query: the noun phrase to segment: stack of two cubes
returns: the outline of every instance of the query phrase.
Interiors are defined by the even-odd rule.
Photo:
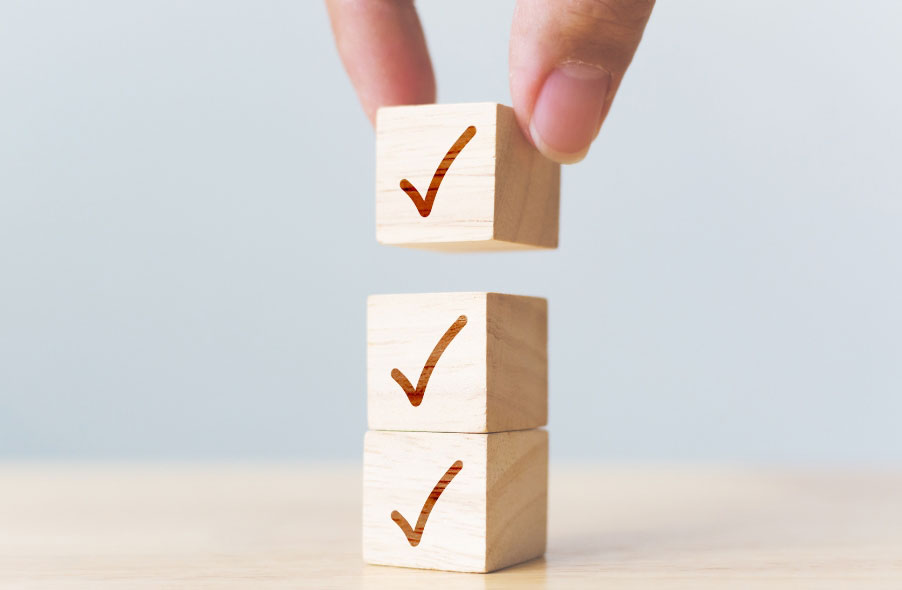
[[[371,296],[368,305],[368,432],[365,436],[363,534],[364,557],[369,563],[476,572],[487,572],[542,555],[545,549],[548,457],[548,433],[539,427],[547,423],[547,307],[544,299],[489,293],[451,293]]]
[[[544,299],[484,292],[371,296],[367,304],[368,420],[364,459],[363,554],[368,563],[485,573],[543,555],[546,541],[548,453],[547,415],[548,397],[547,344],[547,304]],[[557,247],[559,166],[543,158],[521,134],[511,108],[493,104],[397,107],[380,110],[377,119],[377,238],[384,244],[449,251],[474,251]]]

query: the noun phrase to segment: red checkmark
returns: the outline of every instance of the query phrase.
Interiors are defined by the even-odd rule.
[[[392,511],[391,516],[392,520],[399,526],[404,533],[410,545],[415,547],[420,543],[426,522],[430,513],[439,497],[450,482],[462,468],[462,461],[456,460],[446,472],[435,486],[427,498],[417,520],[416,528],[412,528],[406,519],[396,510]]]
[[[402,387],[410,402],[414,407],[419,406],[422,402],[426,387],[438,361],[444,351],[457,334],[463,329],[467,322],[467,316],[461,315],[448,329],[437,343],[427,360],[419,377],[416,390],[404,374],[397,368],[392,369],[391,374],[392,378]]]
[[[457,156],[477,132],[475,126],[469,126],[461,135],[448,151],[436,170],[431,180],[425,199],[421,195],[417,189],[406,179],[400,180],[400,187],[407,193],[422,217],[428,217],[432,210],[438,189],[446,173]]]

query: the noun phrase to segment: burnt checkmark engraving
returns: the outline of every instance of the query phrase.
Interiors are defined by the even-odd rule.
[[[405,178],[400,181],[400,187],[408,196],[416,207],[420,215],[425,218],[430,215],[441,183],[448,170],[460,152],[476,134],[476,126],[469,126],[460,136],[450,148],[434,173],[424,199],[420,192]]]
[[[420,374],[416,387],[415,389],[405,375],[397,368],[392,369],[391,376],[402,387],[412,406],[417,407],[422,403],[426,387],[440,357],[451,342],[467,323],[466,315],[461,315],[448,329],[437,343],[428,358]]]
[[[461,460],[456,460],[437,483],[427,498],[420,512],[415,528],[411,528],[409,522],[396,510],[392,511],[391,516],[392,520],[400,527],[411,547],[416,547],[421,541],[427,519],[439,497],[454,477],[459,473],[462,468],[463,464]]]

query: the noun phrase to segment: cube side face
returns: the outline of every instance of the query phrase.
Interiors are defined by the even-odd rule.
[[[548,433],[543,429],[499,433],[488,435],[487,540],[486,571],[492,571],[541,556],[545,553],[547,532],[548,458]]]
[[[365,437],[364,466],[363,553],[366,563],[471,572],[486,572],[486,507],[488,435],[476,434],[413,432],[370,432]],[[423,533],[413,546],[405,532],[393,518],[394,511],[401,515],[413,530]],[[422,512],[431,503],[431,507],[421,529],[417,526]],[[435,500],[430,502],[437,485],[446,482]]]
[[[524,244],[540,248],[556,248],[558,244],[560,189],[560,165],[544,157],[523,134],[510,107],[498,105],[496,132],[496,157],[494,229],[493,239],[503,242]]]
[[[437,248],[446,243],[451,250],[480,248],[474,244],[491,241],[493,236],[495,188],[495,140],[496,106],[493,102],[455,105],[424,105],[381,108],[377,115],[376,148],[376,212],[377,240],[384,244]],[[415,204],[401,186],[401,180],[407,180],[425,200],[434,176],[450,150],[470,126],[475,127],[475,133],[457,153],[441,180],[427,217],[423,217]]]
[[[486,352],[487,330],[487,293],[438,293],[430,294],[375,295],[368,299],[367,322],[367,399],[369,427],[374,430],[389,430],[478,433],[487,431],[487,373]],[[413,401],[396,377],[406,380],[413,393]]]
[[[494,432],[535,428],[547,425],[548,409],[548,365],[547,342],[548,338],[547,299],[541,298],[489,293],[487,297],[487,380],[488,402],[487,419],[488,431]]]

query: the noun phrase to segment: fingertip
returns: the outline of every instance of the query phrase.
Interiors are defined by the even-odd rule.
[[[550,160],[564,165],[577,163],[583,160],[588,153],[589,149],[588,145],[580,151],[569,153],[559,151],[545,142],[535,125],[531,122],[528,127],[530,140],[540,153]]]
[[[637,47],[654,2],[649,0],[619,0],[615,2],[582,2],[578,0],[518,0],[513,20],[510,47],[510,89],[518,123],[540,152],[555,161],[566,164],[582,161],[598,134],[619,85]]]
[[[600,128],[611,85],[611,76],[608,71],[597,66],[580,62],[569,61],[558,65],[548,74],[539,91],[529,122],[529,134],[537,148],[550,159],[565,164],[578,162],[585,157]]]
[[[412,1],[330,0],[328,4],[330,19],[340,57],[359,98],[362,107],[371,124],[376,125],[376,113],[381,106],[430,103],[436,100],[436,88],[432,66],[422,28]]]

